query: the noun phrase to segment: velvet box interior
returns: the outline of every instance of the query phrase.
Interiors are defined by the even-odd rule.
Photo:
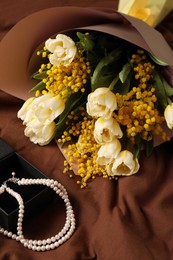
[[[17,178],[47,178],[45,175],[33,166],[16,152],[13,148],[2,139],[0,139],[0,185],[2,185],[4,181],[12,177],[12,172],[15,172]],[[28,223],[29,219],[31,219],[36,214],[40,213],[44,209],[45,205],[49,205],[52,200],[53,196],[51,189],[43,185],[28,185],[20,186],[16,184],[8,182],[8,186],[21,195],[23,199],[25,208],[24,219],[24,224]],[[16,232],[16,228],[18,216],[18,203],[14,197],[10,195],[6,192],[0,194],[0,226],[4,228],[9,231]]]

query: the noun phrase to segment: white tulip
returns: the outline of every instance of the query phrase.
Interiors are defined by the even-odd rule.
[[[87,112],[90,116],[103,117],[106,119],[109,119],[112,115],[113,111],[117,108],[117,102],[115,94],[111,91],[110,92],[109,88],[104,87],[102,88],[98,88],[93,92],[88,95],[88,101],[86,106],[87,110]]]
[[[31,142],[36,143],[34,144],[44,145],[48,144],[53,138],[55,134],[56,125],[54,121],[49,124],[44,125],[39,122],[38,119],[35,118],[28,124],[24,131],[25,135],[25,136],[29,137]]]
[[[17,116],[22,120],[23,120],[23,124],[26,125],[25,131],[24,132],[27,137],[29,137],[32,142],[37,143],[41,145],[45,145],[49,143],[55,135],[55,131],[56,125],[54,121],[60,114],[64,111],[65,105],[63,100],[49,93],[36,98],[31,98],[24,103],[22,107],[18,112]]]
[[[137,158],[134,159],[133,155],[134,154],[127,150],[122,150],[115,159],[115,161],[111,164],[113,165],[109,165],[107,171],[108,169],[108,174],[112,176],[129,176],[135,174],[139,169],[139,163]]]
[[[27,118],[27,114],[29,110],[30,112],[30,108],[32,104],[34,99],[36,98],[32,97],[28,99],[27,99],[19,111],[18,110],[17,117],[21,119],[21,120],[25,120]]]
[[[57,97],[52,94],[48,93],[49,94],[45,94],[37,98],[33,101],[33,107],[36,117],[40,120],[38,121],[45,123],[43,124],[48,124],[54,120],[56,118],[63,112],[65,108],[65,104],[63,100],[63,99]]]
[[[95,123],[94,133],[94,137],[97,143],[104,144],[102,143],[110,142],[115,138],[113,137],[121,138],[123,135],[122,131],[120,127],[120,126],[116,120],[117,119],[112,118],[112,117],[108,119],[103,119],[105,118],[101,117],[100,118],[99,117]]]
[[[168,128],[171,129],[173,128],[173,103],[170,104],[166,106],[168,107],[165,108],[164,115]]]
[[[121,144],[117,138],[114,138],[112,142],[103,144],[99,149],[98,152],[96,162],[97,164],[102,165],[110,164],[114,159],[115,158],[117,157],[121,150]]]
[[[58,34],[56,37],[56,39],[48,39],[45,43],[45,47],[53,54],[50,54],[49,59],[50,63],[56,66],[62,64],[65,66],[69,65],[74,59],[75,56],[77,52],[77,48],[74,41],[68,36],[67,36],[63,34]]]

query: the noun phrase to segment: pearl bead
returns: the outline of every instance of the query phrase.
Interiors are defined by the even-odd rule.
[[[0,194],[2,194],[5,190],[5,189],[2,185],[0,188]]]
[[[16,241],[19,241],[20,240],[19,236],[16,236]]]
[[[52,243],[50,246],[51,249],[54,249],[55,247],[54,243],[53,245]]]
[[[12,237],[12,232],[8,232],[8,237]]]

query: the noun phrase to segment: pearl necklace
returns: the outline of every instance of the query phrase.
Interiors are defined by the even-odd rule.
[[[70,238],[73,233],[75,229],[75,218],[73,210],[66,190],[63,185],[52,179],[23,179],[25,178],[20,179],[15,177],[15,173],[13,171],[12,177],[5,181],[0,188],[0,194],[7,192],[17,200],[19,207],[18,213],[17,228],[17,235],[5,229],[0,226],[0,232],[6,236],[22,243],[26,247],[34,251],[44,251],[54,249],[62,244]],[[20,185],[44,185],[54,190],[56,194],[60,196],[63,199],[66,206],[66,220],[64,226],[58,234],[49,238],[41,240],[26,239],[23,234],[23,229],[22,227],[24,215],[24,203],[21,195],[6,185],[9,181]]]

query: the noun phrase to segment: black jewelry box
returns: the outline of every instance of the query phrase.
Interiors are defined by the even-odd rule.
[[[8,179],[12,177],[12,172],[15,172],[17,178],[47,178],[45,175],[27,161],[21,156],[8,144],[4,140],[0,138],[0,186]],[[18,186],[17,184],[8,182],[8,186],[21,195],[23,199],[25,208],[24,219],[24,225],[35,215],[39,213],[44,209],[46,205],[50,205],[50,203],[53,199],[53,190],[43,185],[36,185]],[[14,197],[10,195],[6,192],[0,194],[0,226],[4,228],[9,231],[16,232],[17,221],[18,217],[18,203]]]

